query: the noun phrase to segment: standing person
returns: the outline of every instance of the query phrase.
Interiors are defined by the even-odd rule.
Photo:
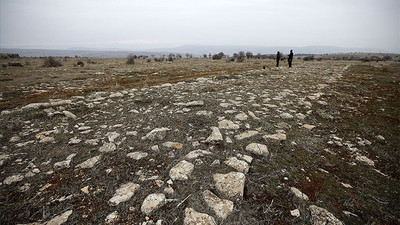
[[[290,53],[288,59],[289,68],[293,67],[292,66],[293,54],[293,50],[290,50]]]
[[[279,63],[281,56],[280,52],[278,50],[276,57],[276,67],[279,67]]]

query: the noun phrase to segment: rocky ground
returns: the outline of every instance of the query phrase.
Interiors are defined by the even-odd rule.
[[[400,224],[399,186],[400,168],[400,104],[400,65],[395,63],[381,63],[333,62],[305,62],[292,68],[272,68],[204,77],[140,88],[128,88],[117,91],[93,91],[84,95],[29,104],[1,111],[0,156],[0,224],[99,224],[103,223],[148,224]]]

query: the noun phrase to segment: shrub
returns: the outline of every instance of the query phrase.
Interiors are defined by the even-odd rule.
[[[59,67],[63,65],[53,57],[49,56],[50,57],[45,57],[44,60],[43,67]]]
[[[303,58],[303,61],[313,61],[314,59],[314,55],[310,55],[312,56],[307,56]]]
[[[136,55],[130,54],[127,56],[127,62],[126,63],[130,65],[136,64],[135,63],[135,61]]]
[[[219,52],[221,53],[216,54],[215,53],[212,57],[213,60],[218,60],[222,59],[225,55],[223,52]]]
[[[236,59],[238,63],[239,62],[243,62],[245,58],[245,53],[242,51],[240,51]]]

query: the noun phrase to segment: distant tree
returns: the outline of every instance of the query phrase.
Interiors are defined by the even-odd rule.
[[[203,58],[207,58],[207,54],[203,54]]]
[[[246,51],[246,55],[247,59],[252,58],[253,58],[253,53],[248,51],[247,53]]]
[[[179,53],[177,53],[176,56],[176,58],[182,58],[182,55]]]
[[[219,52],[221,53],[215,54],[211,57],[213,58],[211,59],[218,60],[222,59],[225,55],[223,52]]]
[[[236,59],[238,63],[239,62],[243,62],[245,58],[245,54],[244,51],[240,51]]]
[[[172,62],[174,60],[175,56],[175,54],[171,53],[168,55],[167,61],[171,61]]]
[[[135,64],[135,59],[138,57],[136,55],[130,54],[127,56],[127,62],[125,62],[129,65],[131,65]]]

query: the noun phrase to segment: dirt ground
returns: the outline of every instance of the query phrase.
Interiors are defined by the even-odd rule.
[[[250,59],[241,63],[207,59],[179,59],[172,62],[149,62],[145,59],[137,59],[134,65],[126,65],[126,59],[61,59],[63,66],[55,68],[42,68],[43,58],[22,58],[18,59],[0,59],[0,65],[18,61],[23,67],[0,67],[0,128],[0,224],[44,223],[68,214],[59,224],[99,224],[108,222],[118,224],[183,224],[186,220],[185,209],[190,208],[213,217],[217,224],[323,224],[327,221],[334,224],[374,224],[400,224],[400,163],[400,63],[389,62],[321,61],[294,61],[292,69],[283,62],[280,68],[275,68],[273,60]],[[241,196],[231,197],[218,187],[214,175],[240,171],[246,176]],[[233,211],[225,218],[221,218],[205,200],[202,193],[206,190],[233,203]],[[121,186],[131,182],[141,186],[128,199],[116,205],[111,200]],[[142,209],[146,197],[154,193],[163,193],[167,198],[148,215]],[[184,159],[194,166],[186,179],[174,179],[170,172]],[[268,147],[268,153],[260,154],[248,150],[253,143]],[[227,163],[233,156],[249,168],[247,172]],[[192,158],[186,155],[195,150],[203,150],[211,153]],[[325,217],[314,213],[311,206],[317,206],[326,210]],[[168,128],[155,138],[149,136],[155,128]],[[221,139],[209,140],[216,127],[221,132]],[[233,127],[228,128],[221,125],[222,121],[229,121]],[[105,219],[115,211],[115,219]],[[84,67],[75,66],[78,61],[84,62]],[[301,191],[300,198],[293,189]],[[144,157],[133,158],[135,154]]]

